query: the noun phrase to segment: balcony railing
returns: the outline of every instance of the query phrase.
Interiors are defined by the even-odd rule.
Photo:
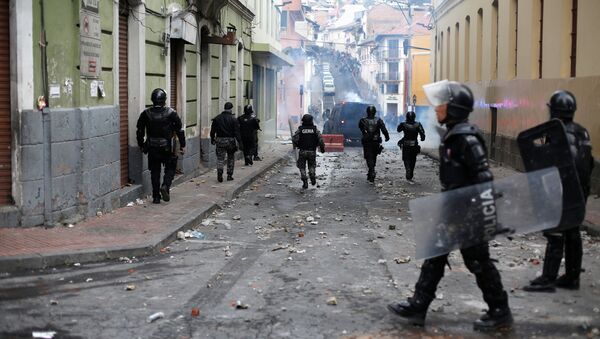
[[[403,78],[402,73],[398,72],[394,72],[390,73],[377,73],[376,76],[376,81],[379,82],[398,82],[403,80]]]
[[[384,50],[380,50],[378,55],[379,59],[388,60],[398,60],[404,57],[403,52],[399,49],[382,49]]]

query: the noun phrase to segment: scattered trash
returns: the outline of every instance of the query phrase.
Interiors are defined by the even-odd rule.
[[[386,264],[387,260],[383,259],[380,259],[376,262],[379,264]]]
[[[266,198],[273,199],[276,197],[274,196],[276,195],[272,194],[268,193],[270,194],[265,194],[264,198],[265,197]]]
[[[596,307],[594,309],[593,307],[593,312],[598,313],[600,313],[600,308]]]
[[[291,245],[287,244],[285,245],[280,245],[272,249],[271,251],[277,251],[279,250],[288,248]]]
[[[91,278],[87,278],[86,281],[86,282],[90,282],[93,281],[93,278],[89,277]]]
[[[313,222],[315,220],[314,217],[310,216],[306,218],[306,221],[309,222]]]
[[[33,331],[32,333],[32,337],[34,338],[51,339],[55,336],[57,332],[53,331]]]
[[[144,201],[142,199],[138,198],[136,200],[136,204],[139,205],[143,205],[144,203]]]
[[[196,317],[200,315],[200,311],[199,308],[195,308],[195,307],[191,309],[191,315],[192,317]]]
[[[170,247],[164,247],[166,248],[162,248],[158,251],[161,253],[165,253],[170,252]]]
[[[231,219],[236,220],[240,220],[241,218],[241,216],[237,215],[236,215]]]
[[[326,303],[329,305],[333,305],[333,306],[337,305],[337,299],[335,297],[331,297],[327,299]]]
[[[237,302],[236,300],[236,303],[235,308],[238,309],[248,309],[250,305],[242,303],[239,299]]]
[[[134,202],[130,202],[128,203],[127,203],[126,207],[131,207],[135,206],[135,203]]]
[[[182,240],[189,239],[187,238],[192,238],[196,239],[203,240],[207,237],[206,236],[205,234],[199,231],[193,230],[195,231],[189,230],[184,232],[180,230],[177,234],[177,239]]]
[[[151,323],[159,319],[164,318],[164,316],[165,316],[163,312],[157,312],[147,317],[147,322],[150,323]]]
[[[395,230],[396,228],[396,226],[391,224],[389,226],[389,230]]]
[[[394,260],[397,264],[401,264],[408,263],[411,261],[411,257],[410,256],[407,256],[403,257],[398,257],[394,258]]]
[[[298,237],[304,237],[305,233],[304,235],[304,232],[299,232],[298,235]]]
[[[133,284],[128,284],[127,286],[126,284],[125,290],[127,291],[131,291],[135,290],[136,286]]]
[[[208,226],[211,222],[213,220],[209,219],[207,219],[205,220],[201,223],[203,226]]]
[[[536,258],[532,258],[528,260],[530,261],[528,262],[530,262],[534,265],[538,265],[540,264],[540,260]]]
[[[73,266],[80,267],[81,265],[81,263],[74,263]]]
[[[58,301],[56,300],[50,300],[50,305],[58,305]]]
[[[344,219],[337,217],[336,216],[335,221],[341,221]]]
[[[100,217],[104,214],[100,211],[98,211],[96,214],[97,217]]]
[[[75,226],[72,224],[68,224],[67,226],[68,228],[72,228]]]

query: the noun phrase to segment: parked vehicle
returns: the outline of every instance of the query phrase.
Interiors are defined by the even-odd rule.
[[[324,134],[344,134],[345,143],[350,144],[360,143],[362,135],[358,127],[359,120],[366,115],[366,109],[369,105],[368,103],[352,102],[346,102],[334,105],[333,109],[329,118],[324,127]]]

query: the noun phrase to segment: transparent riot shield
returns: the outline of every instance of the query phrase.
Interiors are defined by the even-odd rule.
[[[555,198],[562,196],[562,188],[558,168],[553,167],[542,170],[516,175],[495,181],[470,186],[412,200],[409,205],[413,221],[416,245],[416,258],[430,258],[444,254],[456,249],[469,247],[489,241],[502,233],[528,233],[555,227],[560,221],[562,209],[562,200]]]
[[[553,231],[558,231],[574,227],[579,225],[583,222],[585,215],[585,198],[579,180],[575,164],[568,140],[567,134],[563,123],[557,119],[553,119],[549,121],[524,131],[519,134],[517,140],[524,165],[527,171],[534,171],[543,168],[554,166],[558,168],[563,188],[563,196],[562,194],[563,206],[561,221]]]

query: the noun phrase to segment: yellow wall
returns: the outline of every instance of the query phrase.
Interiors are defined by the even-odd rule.
[[[485,131],[489,132],[491,124],[490,107],[497,107],[497,134],[513,138],[522,130],[548,119],[548,112],[545,104],[554,90],[565,89],[572,91],[577,98],[578,108],[575,119],[589,130],[593,142],[600,139],[600,119],[596,113],[600,110],[598,95],[600,91],[600,45],[596,42],[600,34],[600,0],[578,0],[576,77],[571,77],[571,0],[546,0],[543,13],[542,76],[540,80],[539,73],[540,0],[498,0],[497,41],[492,1],[472,0],[447,0],[435,2],[437,18],[436,26],[432,34],[431,79],[435,81],[447,78],[468,83],[476,95],[476,106],[471,120],[475,122]],[[481,28],[478,28],[478,12],[481,8],[483,14]],[[596,157],[600,157],[600,147],[595,147],[593,152]],[[470,25],[466,24],[466,17],[470,17]],[[458,22],[459,35],[455,34]],[[498,59],[496,67],[496,42]]]
[[[422,86],[430,82],[430,59],[431,55],[429,51],[414,49],[412,51],[412,76],[411,93],[417,97],[416,105],[421,106],[428,104]],[[431,38],[430,34],[425,36],[413,36],[411,46],[426,48],[431,48]],[[412,97],[411,100],[411,105],[412,103]]]

